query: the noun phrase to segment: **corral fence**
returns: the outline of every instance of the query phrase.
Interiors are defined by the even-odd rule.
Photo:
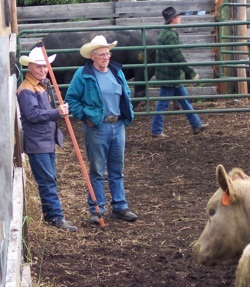
[[[15,46],[17,47],[18,57],[22,54],[27,54],[30,47],[48,33],[53,33],[57,30],[71,31],[76,30],[100,31],[111,29],[137,29],[141,31],[142,37],[142,44],[140,48],[145,56],[149,48],[156,49],[156,45],[149,47],[143,40],[143,36],[148,30],[163,29],[161,11],[168,6],[173,6],[179,11],[208,11],[207,15],[188,15],[182,16],[182,25],[177,28],[183,43],[182,48],[188,60],[199,72],[201,79],[197,81],[182,82],[189,87],[190,99],[241,98],[246,99],[250,96],[245,88],[248,81],[246,74],[249,64],[249,56],[248,33],[244,33],[249,26],[248,4],[244,5],[230,1],[217,0],[163,1],[121,1],[67,5],[59,5],[32,7],[17,7],[19,36],[16,45],[14,37],[10,37],[9,29],[0,30],[0,71],[2,79],[0,86],[1,107],[0,120],[5,124],[0,125],[1,138],[0,143],[1,150],[0,171],[1,184],[0,189],[1,198],[0,205],[0,286],[20,286],[23,269],[23,253],[25,249],[21,244],[22,240],[26,241],[27,232],[23,213],[24,197],[24,183],[25,179],[21,155],[19,117],[16,101],[15,92],[17,83],[14,73],[11,69],[14,65],[9,63],[16,51]],[[147,78],[147,69],[156,63],[148,63],[144,60],[141,67],[145,70],[145,78],[143,82],[129,82],[131,86],[145,83],[147,87],[146,97],[134,99],[145,102],[145,110],[136,114],[154,114],[150,109],[150,102],[158,100],[155,91],[162,82]],[[9,7],[1,7],[2,2],[7,3],[9,1],[1,1],[0,6],[2,14],[0,18],[1,27],[8,26],[10,19],[8,19]],[[226,110],[202,110],[194,111],[199,113],[220,112],[235,112],[250,111],[246,106],[240,109]],[[240,22],[237,16],[242,7],[246,10],[246,19]],[[21,75],[26,71],[20,67]],[[178,111],[168,111],[168,113],[178,113]],[[119,46],[114,49],[128,48]],[[58,49],[57,53],[65,52]],[[29,283],[21,286],[30,286]],[[24,229],[24,237],[21,235]]]
[[[202,16],[182,16],[182,25],[175,26],[184,44],[180,46],[183,50],[188,63],[168,64],[167,65],[192,65],[200,75],[201,79],[196,81],[188,80],[170,82],[178,84],[181,83],[186,85],[190,95],[188,98],[192,100],[204,100],[220,98],[242,98],[246,104],[249,97],[247,72],[249,69],[249,49],[247,29],[240,33],[241,27],[248,27],[250,22],[246,21],[237,21],[237,17],[232,21],[228,21],[225,17],[228,13],[223,12],[226,8],[234,11],[243,7],[246,12],[249,4],[243,4],[227,3],[219,8],[218,15],[219,16],[215,17],[213,1],[206,1],[206,3],[199,1],[192,1],[197,4],[193,9],[209,11],[209,14]],[[145,102],[145,109],[139,112],[135,111],[137,115],[151,115],[157,113],[151,110],[151,103],[158,100],[157,94],[157,88],[161,85],[168,83],[168,81],[157,81],[153,78],[149,80],[147,70],[150,68],[167,64],[161,63],[151,63],[147,62],[147,51],[154,49],[161,49],[166,47],[147,44],[147,31],[154,30],[156,35],[166,26],[162,24],[162,16],[157,17],[165,7],[174,3],[170,1],[144,2],[146,1],[134,2],[109,2],[107,7],[112,8],[113,14],[109,14],[108,21],[111,21],[108,26],[91,27],[91,23],[97,21],[84,21],[79,25],[84,26],[86,22],[88,27],[75,28],[79,24],[63,23],[63,26],[67,25],[67,29],[64,28],[58,23],[57,29],[43,29],[23,30],[29,26],[20,24],[21,29],[18,40],[19,55],[28,53],[27,48],[32,46],[38,39],[49,33],[66,32],[64,33],[79,32],[92,32],[128,30],[139,30],[141,33],[141,46],[124,46],[115,47],[114,50],[141,50],[143,53],[143,59],[141,64],[123,64],[124,69],[135,68],[144,68],[144,81],[129,81],[129,86],[146,85],[146,96],[141,98],[133,98],[132,102]],[[50,53],[79,53],[79,47],[74,49],[66,49],[46,50]],[[178,10],[183,12],[190,10],[190,4],[179,1],[175,1],[175,7],[181,4]],[[195,110],[188,113],[207,113],[221,112],[221,110]],[[54,67],[54,71],[68,69],[76,70],[80,66],[68,67]],[[93,17],[94,12],[86,8],[84,16],[89,18]],[[225,112],[249,111],[248,108],[243,108],[231,110],[222,110]],[[168,111],[160,113],[172,114],[186,113],[186,111]],[[146,11],[151,11],[150,17],[145,16]],[[67,87],[69,83],[64,83],[61,88]],[[150,25],[154,18],[154,23],[161,23],[156,25]],[[21,73],[26,72],[26,70],[20,67]],[[136,25],[128,26],[129,23],[136,23]],[[51,27],[51,24],[45,24],[45,27]],[[107,12],[102,5],[105,16]],[[137,23],[148,23],[142,26]],[[101,17],[97,12],[95,17]],[[230,34],[227,34],[228,28],[230,28]],[[166,98],[162,97],[161,100],[174,98]],[[231,20],[233,14],[229,13]],[[37,27],[42,27],[40,22]],[[53,15],[47,15],[48,19]],[[100,5],[96,5],[95,8],[100,7]],[[150,9],[155,4],[154,9]]]
[[[0,157],[0,176],[1,180],[0,191],[1,198],[0,203],[0,286],[4,286],[8,287],[21,281],[22,254],[23,250],[21,245],[23,225],[24,190],[22,162],[20,145],[16,144],[19,142],[19,126],[16,96],[17,80],[14,71],[11,67],[16,57],[16,34],[8,34],[0,36],[0,72],[1,76],[0,93],[1,106],[0,109],[0,122],[1,120],[0,131],[1,136],[0,141],[1,154]]]
[[[0,72],[1,76],[0,87],[0,99],[1,103],[0,110],[0,136],[0,178],[1,178],[0,193],[0,285],[5,287],[16,286],[20,285],[21,279],[21,274],[22,258],[21,254],[23,250],[21,246],[23,225],[23,196],[24,192],[23,185],[23,175],[21,155],[21,151],[18,147],[19,137],[19,126],[17,111],[16,93],[17,81],[15,73],[16,49],[16,33],[12,31],[11,27],[12,23],[11,13],[11,9],[9,1],[0,1],[0,10],[1,14],[0,21]]]
[[[200,61],[210,61],[214,59],[215,55],[211,48],[199,49],[199,43],[214,43],[215,39],[213,26],[200,28],[192,27],[192,23],[214,23],[214,17],[213,12],[215,9],[214,4],[214,0],[203,1],[199,0],[194,0],[190,3],[179,0],[175,1],[128,1],[118,0],[120,1],[66,5],[43,6],[35,7],[24,7],[16,9],[18,13],[20,44],[20,54],[27,53],[34,43],[48,33],[58,31],[68,32],[75,29],[75,31],[99,31],[109,30],[112,28],[117,29],[141,29],[138,27],[157,25],[163,25],[163,20],[161,11],[168,6],[173,6],[179,11],[185,13],[188,11],[208,11],[205,15],[189,15],[182,16],[183,23],[190,23],[189,27],[178,29],[183,42],[188,44],[197,43],[196,49],[185,49],[185,54],[189,62]],[[190,94],[216,94],[217,87],[207,84],[202,87],[189,86]],[[199,74],[204,78],[214,78],[213,66],[203,66],[203,68],[197,67]],[[156,96],[156,89],[151,89],[151,95]],[[130,82],[131,87],[138,84]],[[22,73],[26,71],[19,67]],[[124,65],[125,68],[133,67]],[[80,53],[77,49],[75,53]],[[48,20],[49,23],[43,23]],[[160,30],[157,28],[157,34]]]

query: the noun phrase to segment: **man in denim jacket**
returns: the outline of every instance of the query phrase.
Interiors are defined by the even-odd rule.
[[[109,44],[104,36],[100,35],[95,37],[91,42],[82,46],[80,50],[81,55],[89,60],[85,65],[77,70],[68,88],[65,100],[69,105],[70,111],[75,118],[83,121],[83,130],[87,155],[90,163],[90,179],[101,213],[104,214],[106,210],[106,198],[104,185],[105,177],[105,169],[107,169],[108,175],[108,185],[111,195],[111,206],[112,208],[111,217],[129,221],[133,221],[137,219],[137,215],[129,210],[126,198],[123,181],[125,140],[125,127],[129,125],[133,119],[134,115],[130,98],[130,90],[126,81],[125,76],[121,69],[123,65],[110,61],[111,54],[110,50],[117,44],[117,41]],[[95,211],[95,204],[88,195],[89,210],[91,214],[89,222],[99,224],[99,219]]]

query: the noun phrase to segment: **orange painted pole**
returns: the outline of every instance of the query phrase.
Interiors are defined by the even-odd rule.
[[[83,174],[86,181],[87,186],[92,200],[95,204],[95,208],[97,215],[99,219],[99,223],[101,227],[105,227],[105,224],[100,211],[93,188],[90,181],[86,167],[81,154],[72,126],[68,116],[67,114],[66,116],[64,116],[67,127],[74,146],[78,159],[80,163]],[[49,62],[46,50],[42,41],[40,41],[36,46],[41,48],[47,65],[49,70],[50,77],[58,99],[60,105],[64,103],[54,75],[53,71]]]

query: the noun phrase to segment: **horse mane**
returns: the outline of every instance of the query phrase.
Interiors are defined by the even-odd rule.
[[[233,168],[228,174],[232,181],[238,178],[240,178],[244,180],[250,180],[250,177],[246,174],[245,173],[241,168]]]

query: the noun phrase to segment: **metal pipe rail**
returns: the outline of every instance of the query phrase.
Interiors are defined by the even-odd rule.
[[[129,86],[143,85],[147,86],[145,98],[132,98],[132,101],[142,101],[147,102],[147,112],[135,112],[135,114],[148,114],[152,115],[149,110],[149,106],[150,102],[159,100],[159,97],[149,97],[149,87],[163,85],[168,83],[177,84],[197,84],[199,85],[223,82],[244,82],[249,80],[247,78],[227,77],[223,76],[221,72],[218,78],[213,78],[194,80],[162,81],[149,80],[147,74],[147,69],[149,68],[161,66],[199,66],[199,67],[206,66],[219,66],[219,68],[225,67],[248,68],[250,61],[248,60],[236,60],[224,61],[220,59],[219,61],[189,62],[168,64],[162,63],[147,63],[147,59],[146,55],[148,50],[157,49],[162,49],[167,48],[163,45],[146,45],[146,31],[153,29],[162,29],[166,28],[166,25],[153,25],[149,26],[141,26],[103,27],[59,30],[49,29],[24,30],[19,33],[17,38],[18,48],[18,56],[26,54],[30,51],[21,51],[20,47],[21,37],[29,35],[36,36],[40,34],[44,35],[49,33],[68,32],[98,31],[131,30],[140,30],[141,32],[142,46],[114,47],[114,50],[143,50],[143,64],[127,64],[122,66],[125,68],[144,68],[144,81],[128,81]],[[170,45],[169,47],[172,48],[178,47],[183,49],[232,47],[241,46],[248,46],[249,48],[250,43],[246,42],[229,42],[225,43],[215,43],[193,44]],[[250,21],[226,21],[222,23],[218,22],[212,23],[196,23],[188,24],[170,25],[174,28],[178,28],[179,29],[189,27],[217,27],[237,25],[250,25]],[[223,98],[248,98],[250,94],[244,95],[238,95],[236,94],[231,96],[202,96],[188,97],[189,99],[198,100],[207,100],[210,98],[216,99]],[[66,53],[79,52],[79,49],[73,49],[49,50],[48,48],[47,53]],[[73,66],[71,67],[53,68],[54,71],[61,70],[75,70],[79,68],[78,66]],[[170,114],[183,113],[187,113],[187,111],[174,111],[174,113],[170,111],[165,112]],[[59,88],[66,88],[69,84],[61,84]],[[28,69],[23,69],[20,66],[20,71],[24,73]],[[202,111],[193,111],[193,112],[202,113]],[[215,110],[210,110],[213,112],[218,112]],[[234,108],[232,112],[236,111]]]
[[[198,114],[202,114],[221,113],[231,113],[246,112],[250,112],[250,108],[235,108],[233,109],[213,109],[197,110],[175,111],[172,110],[164,111],[157,112],[157,111],[150,112],[150,111],[146,113],[144,112],[136,112],[136,115],[147,115],[152,116],[156,114],[165,115],[170,115],[189,114],[193,114],[193,113]]]
[[[230,99],[243,98],[250,97],[250,94],[237,94],[237,96],[233,94],[229,94],[225,95],[220,95],[216,96],[212,95],[204,95],[202,96],[202,100],[210,100],[219,99],[223,99],[232,98]],[[179,100],[184,99],[195,100],[199,100],[201,99],[200,96],[194,96],[196,95],[190,96],[181,96],[175,97],[177,96],[165,97],[150,97],[150,100],[153,101],[160,100],[158,101],[167,100]],[[148,100],[144,97],[138,97],[137,99],[141,101],[146,101]]]
[[[135,26],[119,26],[97,27],[80,28],[57,29],[41,29],[27,30],[23,30],[18,34],[18,38],[25,34],[29,35],[31,34],[32,35],[43,34],[62,32],[67,32],[100,31],[105,31],[126,30],[141,30],[143,31],[155,29],[162,29],[166,28],[166,25],[162,24],[164,25],[149,25],[145,26],[141,25]],[[179,24],[176,25],[172,24],[171,23],[171,27],[176,28],[182,28],[209,27],[229,26],[236,25],[249,25],[249,21],[227,21],[223,22],[203,23]]]

